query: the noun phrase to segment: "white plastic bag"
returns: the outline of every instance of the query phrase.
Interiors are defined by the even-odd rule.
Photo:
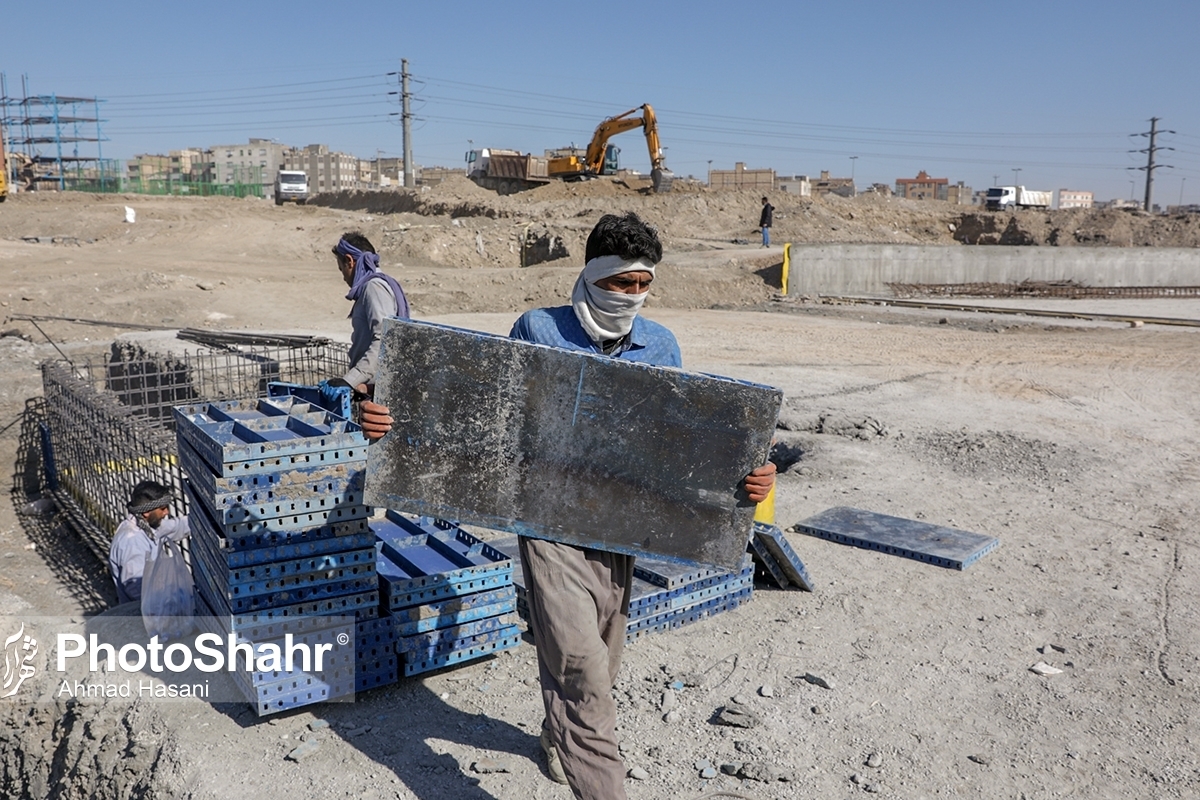
[[[148,635],[152,637],[156,635],[165,640],[180,638],[193,629],[195,611],[193,578],[185,561],[180,543],[164,536],[157,542],[157,557],[148,563],[142,585],[141,604],[143,622]]]

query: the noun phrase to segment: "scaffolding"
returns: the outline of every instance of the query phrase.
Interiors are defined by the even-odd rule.
[[[21,77],[21,97],[9,96],[6,74],[0,72],[0,127],[7,139],[4,143],[14,184],[35,190],[44,184],[63,190],[80,185],[97,186],[102,190],[113,182],[119,183],[121,175],[115,161],[102,159],[102,143],[109,140],[102,135],[100,113],[100,98],[29,94],[28,74]],[[87,151],[94,144],[94,154],[79,151],[82,144]]]

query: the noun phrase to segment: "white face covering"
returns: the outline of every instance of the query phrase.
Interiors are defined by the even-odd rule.
[[[594,258],[586,264],[576,281],[572,294],[572,305],[576,316],[584,330],[594,342],[599,343],[621,338],[630,332],[633,322],[649,293],[631,294],[600,289],[593,284],[597,281],[627,272],[642,271],[654,275],[655,266],[644,259],[626,260],[613,254]]]

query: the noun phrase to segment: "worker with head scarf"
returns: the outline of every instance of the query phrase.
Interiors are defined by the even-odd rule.
[[[522,536],[520,546],[531,627],[538,653],[539,671],[545,710],[542,738],[551,777],[570,786],[576,798],[614,800],[625,798],[625,772],[616,737],[616,704],[611,694],[625,642],[634,557]],[[622,216],[604,215],[586,240],[585,264],[575,284],[569,306],[530,310],[517,320],[510,335],[518,339],[658,366],[681,367],[681,353],[670,330],[639,315],[663,254],[657,232],[631,212]],[[775,465],[769,463],[749,474],[741,487],[750,501],[762,502],[774,484]]]
[[[146,569],[156,556],[160,539],[164,537],[179,541],[188,536],[190,531],[187,517],[170,517],[170,508],[174,498],[170,488],[153,481],[141,481],[134,488],[127,506],[129,516],[118,526],[110,546],[109,565],[116,588],[119,602],[124,603],[141,599],[142,580]]]
[[[378,365],[383,319],[387,317],[409,318],[409,308],[405,294],[396,280],[379,269],[379,257],[370,241],[361,232],[346,232],[332,249],[340,273],[350,289],[345,298],[354,302],[349,316],[352,324],[351,344],[349,354],[350,368],[341,379],[343,383],[367,395],[371,394]]]

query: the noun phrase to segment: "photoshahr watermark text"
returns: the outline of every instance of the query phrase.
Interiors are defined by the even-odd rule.
[[[84,621],[54,617],[17,618],[0,616],[0,667],[0,702],[52,702],[57,698],[141,698],[164,699],[200,698],[209,702],[263,702],[266,696],[288,698],[299,690],[324,697],[330,702],[352,702],[356,685],[356,619],[348,616],[312,616],[264,621],[232,631],[220,629],[230,623],[214,617],[188,618],[194,632],[179,637],[147,636],[141,615],[95,616]]]
[[[75,633],[59,633],[57,639],[57,672],[67,671],[67,660],[88,656],[90,672],[100,671],[102,657],[105,671],[112,672],[118,667],[127,672],[139,672],[147,668],[154,673],[170,672],[179,673],[194,669],[208,673],[237,670],[239,654],[246,671],[275,671],[292,672],[296,667],[306,672],[324,670],[324,656],[333,650],[334,644],[295,642],[292,634],[285,635],[283,644],[238,642],[235,633],[228,634],[224,641],[216,633],[203,633],[196,637],[192,646],[182,641],[163,645],[155,635],[146,646],[133,641],[118,647],[101,641],[96,633],[88,637]]]

